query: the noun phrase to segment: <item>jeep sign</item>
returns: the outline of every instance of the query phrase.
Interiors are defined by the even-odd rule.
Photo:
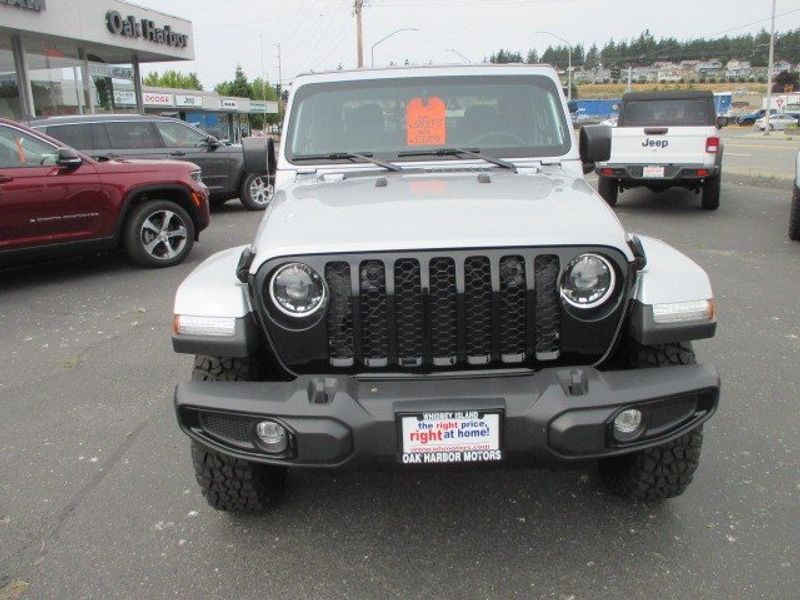
[[[124,17],[117,11],[107,11],[106,16],[107,29],[113,34],[134,38],[142,38],[153,43],[162,44],[181,49],[187,47],[189,35],[176,33],[167,24],[162,28],[157,28],[153,20],[145,19],[138,21],[131,15]]]

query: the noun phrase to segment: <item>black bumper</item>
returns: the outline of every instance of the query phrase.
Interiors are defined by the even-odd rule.
[[[698,426],[715,412],[719,395],[719,377],[713,365],[689,365],[665,368],[604,372],[591,368],[549,368],[533,374],[493,377],[382,380],[350,377],[302,377],[290,382],[189,382],[178,384],[174,397],[179,424],[188,435],[221,452],[254,461],[300,467],[338,467],[351,463],[400,460],[397,414],[436,411],[496,411],[502,413],[501,448],[504,459],[523,459],[542,464],[589,459],[626,453],[666,442]],[[291,432],[293,440],[290,449],[278,457],[259,451],[253,437],[256,423],[267,416],[279,422]],[[645,414],[646,433],[635,442],[617,443],[611,435],[611,421],[621,409],[636,406]]]
[[[595,172],[600,175],[612,178],[624,183],[640,185],[678,185],[683,182],[688,183],[692,182],[696,183],[700,181],[717,175],[719,171],[719,166],[706,166],[701,164],[693,165],[662,165],[666,168],[664,177],[657,178],[643,177],[643,168],[649,164],[608,164],[603,167],[596,167]],[[614,175],[605,175],[602,171],[609,168],[614,170]],[[708,174],[698,174],[702,170]]]

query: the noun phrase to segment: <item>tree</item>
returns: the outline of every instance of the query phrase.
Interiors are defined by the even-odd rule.
[[[596,69],[599,65],[599,52],[596,44],[593,43],[586,55],[585,63],[586,68],[591,69]]]
[[[527,55],[527,61],[525,61],[529,64],[538,64],[540,61],[538,53],[536,49],[530,49]]]
[[[772,92],[778,93],[791,92],[798,89],[800,86],[800,74],[793,72],[782,72],[773,77],[773,87]]]
[[[507,64],[508,63],[523,63],[524,61],[521,52],[512,52],[509,50],[502,49],[496,53],[493,53],[490,58],[491,63]]]
[[[247,78],[240,64],[237,64],[233,81],[225,81],[220,83],[215,86],[214,91],[219,94],[224,96],[243,97],[250,97],[252,91]]]
[[[186,74],[173,70],[168,70],[161,74],[155,72],[151,72],[146,75],[143,81],[145,85],[156,87],[162,87],[179,89],[202,90],[203,88],[196,73],[192,72]]]

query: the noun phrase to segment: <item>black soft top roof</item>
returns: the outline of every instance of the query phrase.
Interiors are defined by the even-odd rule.
[[[671,91],[637,92],[628,93],[623,96],[623,101],[672,100],[701,99],[713,99],[713,92],[706,90],[675,90]]]

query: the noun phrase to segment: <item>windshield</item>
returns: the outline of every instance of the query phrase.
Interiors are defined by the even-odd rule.
[[[451,147],[464,147],[501,157],[528,157],[561,156],[570,150],[571,138],[557,87],[551,79],[541,75],[479,76],[403,78],[321,83],[301,86],[296,93],[287,133],[286,155],[289,160],[348,152],[367,153],[392,161],[421,160],[415,151]],[[424,160],[451,160],[464,157],[456,154],[427,155]],[[323,157],[318,162],[349,162],[341,157]]]

